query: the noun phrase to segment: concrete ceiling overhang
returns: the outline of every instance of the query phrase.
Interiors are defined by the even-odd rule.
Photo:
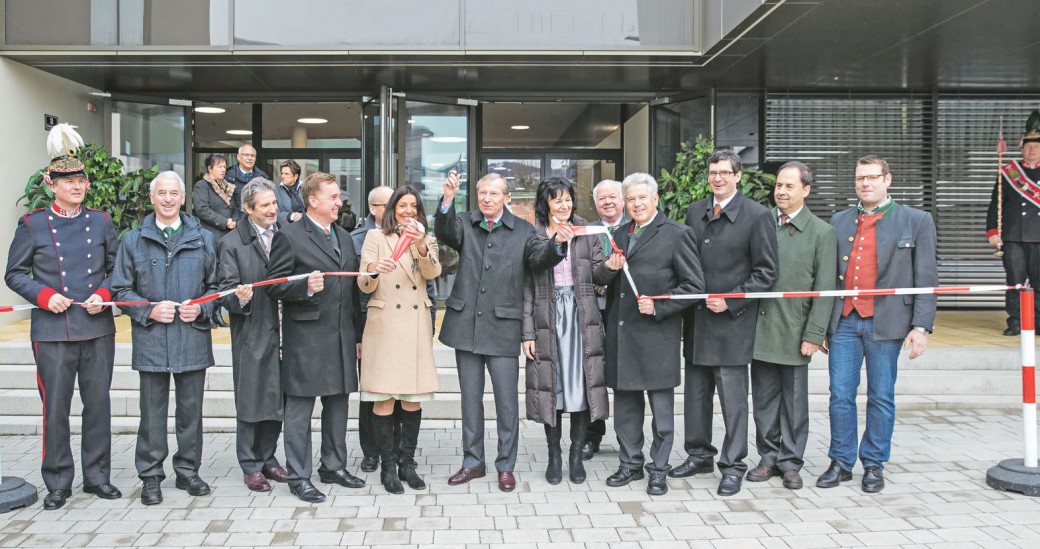
[[[1040,0],[780,0],[765,2],[722,40],[700,55],[661,55],[567,52],[330,52],[238,50],[202,51],[79,51],[75,52],[6,50],[1,54],[39,69],[114,94],[209,100],[292,99],[333,100],[373,94],[382,84],[397,90],[483,99],[525,98],[642,101],[712,88],[817,91],[969,92],[1009,92],[1036,93],[1040,88]]]

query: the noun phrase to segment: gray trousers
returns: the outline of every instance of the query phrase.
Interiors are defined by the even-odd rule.
[[[279,462],[275,456],[278,440],[282,430],[282,421],[268,420],[256,422],[249,422],[238,420],[236,431],[236,452],[240,466],[245,474],[258,472],[265,468],[279,466]]]
[[[799,471],[803,466],[803,456],[807,442],[809,426],[808,411],[808,365],[782,365],[753,359],[751,366],[751,379],[753,406],[753,415],[756,427],[756,443],[760,457],[760,465],[777,468],[782,471]]]
[[[169,453],[167,434],[169,393],[171,376],[175,384],[175,434],[178,448],[171,459],[176,476],[184,478],[197,476],[201,463],[203,441],[202,412],[206,370],[189,372],[172,374],[167,372],[140,372],[140,421],[136,449],[135,463],[139,478],[154,477],[165,478],[163,464]]]
[[[653,435],[649,455],[652,463],[645,466],[646,471],[664,473],[670,471],[669,456],[673,446],[674,434],[674,389],[663,389],[659,390],[637,391],[614,390],[614,418],[615,428],[620,448],[620,464],[631,469],[639,469],[644,467],[644,458],[643,454],[645,406],[644,394],[649,402],[652,415],[651,429]]]
[[[685,368],[684,415],[685,437],[684,450],[693,458],[699,460],[713,459],[718,452],[718,466],[721,473],[743,476],[748,467],[743,461],[748,452],[748,398],[749,374],[747,365],[729,366],[706,366],[687,363]],[[713,402],[716,387],[722,409],[725,432],[721,453],[712,445]]]
[[[295,484],[310,479],[312,472],[313,451],[311,436],[311,419],[316,397],[305,397],[286,395],[284,414],[284,431],[283,435],[286,458],[286,465],[289,475],[289,484]],[[337,395],[322,396],[320,466],[318,471],[335,471],[345,469],[347,460],[346,434],[349,402],[349,397],[346,393]]]
[[[109,483],[111,470],[111,419],[110,390],[113,372],[114,336],[109,335],[90,340],[69,342],[32,342],[37,369],[38,388],[43,406],[43,440],[41,474],[48,490],[71,489],[75,474],[75,465],[71,447],[70,415],[72,399],[78,375],[82,406],[81,464],[84,484],[94,486]]]
[[[519,413],[518,397],[519,357],[481,355],[456,349],[456,363],[460,385],[463,432],[463,467],[471,469],[485,469],[483,392],[485,384],[485,368],[490,375],[493,389],[497,420],[498,445],[495,466],[498,472],[512,472],[515,465],[518,445]]]

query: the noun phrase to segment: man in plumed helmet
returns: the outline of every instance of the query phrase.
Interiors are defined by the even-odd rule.
[[[1002,257],[1008,285],[1023,284],[1027,282],[1035,288],[1040,282],[1040,111],[1034,110],[1027,119],[1026,132],[1020,141],[1022,160],[1013,160],[1001,167],[1000,175],[993,189],[987,213],[986,227],[989,244],[1003,252]],[[1019,290],[1008,290],[1006,294],[1005,310],[1008,316],[1006,329],[1003,335],[1012,336],[1020,334]]]
[[[63,123],[52,129],[47,145],[53,159],[43,178],[55,198],[50,206],[26,213],[19,220],[9,252],[5,281],[8,287],[39,308],[32,310],[30,335],[36,360],[38,386],[43,406],[43,438],[41,474],[48,491],[44,499],[45,510],[60,509],[70,496],[76,470],[70,442],[70,407],[77,376],[82,403],[82,463],[84,491],[109,500],[121,497],[120,491],[110,483],[111,439],[110,391],[114,354],[114,324],[111,309],[98,303],[110,301],[111,274],[117,250],[117,235],[107,212],[82,207],[90,185],[83,163],[74,155],[84,142],[71,126]]]

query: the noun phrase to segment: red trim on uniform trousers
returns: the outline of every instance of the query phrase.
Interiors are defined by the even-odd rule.
[[[37,364],[37,370],[36,375],[39,391],[41,396],[42,410],[42,449],[41,462],[46,456],[46,430],[47,424],[46,395],[45,387],[39,374],[39,367]],[[34,359],[38,360],[38,342],[34,341],[32,343],[34,355]]]

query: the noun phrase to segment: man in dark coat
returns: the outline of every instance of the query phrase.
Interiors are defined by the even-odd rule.
[[[111,310],[94,303],[111,301],[111,273],[114,267],[117,244],[115,229],[107,213],[81,207],[90,186],[83,163],[76,157],[66,153],[51,162],[45,180],[55,197],[49,207],[30,212],[20,218],[9,252],[5,281],[10,288],[38,308],[31,311],[30,337],[33,346],[40,395],[43,402],[43,445],[41,473],[48,492],[44,499],[44,510],[54,510],[62,507],[70,496],[75,470],[69,423],[70,407],[77,378],[83,407],[82,420],[82,464],[84,491],[106,499],[121,498],[121,492],[110,483],[111,465],[111,428],[110,391],[113,369],[115,331]],[[65,124],[51,132],[74,131]]]
[[[712,298],[696,305],[687,315],[684,352],[686,363],[684,416],[686,461],[668,474],[673,477],[680,478],[713,471],[713,458],[718,452],[712,444],[713,397],[717,386],[726,432],[719,460],[719,469],[723,476],[718,489],[719,495],[729,496],[739,492],[747,466],[742,462],[748,451],[748,408],[749,364],[752,360],[758,308],[758,300]],[[710,156],[708,177],[714,196],[692,203],[687,212],[686,224],[693,228],[704,271],[707,293],[739,293],[768,291],[776,281],[779,261],[775,225],[768,209],[744,197],[737,188],[742,176],[740,158],[730,150],[718,150]]]
[[[233,214],[238,215],[241,211],[241,192],[245,185],[255,177],[262,177],[269,180],[270,176],[263,170],[256,167],[257,155],[256,149],[252,145],[246,144],[239,147],[236,158],[237,162],[235,166],[228,169],[225,175],[225,180],[235,185],[235,189],[231,205],[231,210]]]
[[[229,312],[232,343],[232,359],[236,409],[236,452],[246,485],[250,490],[264,492],[272,490],[268,480],[286,482],[288,475],[275,456],[283,418],[283,393],[281,385],[279,352],[280,346],[279,304],[263,291],[254,292],[251,283],[264,280],[269,266],[269,256],[274,234],[279,228],[277,221],[278,207],[273,183],[263,178],[256,178],[243,189],[242,198],[246,218],[218,243],[220,290],[236,289],[235,293],[223,297],[223,304]]]
[[[490,374],[494,392],[499,440],[496,465],[499,489],[508,492],[515,488],[514,468],[519,434],[518,385],[525,266],[540,269],[551,268],[565,257],[567,242],[573,235],[569,229],[563,229],[550,240],[537,236],[533,226],[504,209],[510,197],[506,181],[498,174],[487,174],[476,183],[479,211],[458,213],[454,209],[454,198],[459,188],[459,176],[453,169],[443,184],[444,194],[435,218],[435,232],[438,239],[460,254],[458,273],[452,291],[446,302],[446,311],[440,338],[445,345],[455,348],[457,367],[460,384],[464,459],[461,469],[448,479],[451,486],[485,476],[483,393],[485,384],[485,367]]]
[[[190,300],[215,292],[217,287],[217,259],[212,233],[203,229],[197,219],[179,211],[185,200],[184,182],[175,171],[161,172],[150,184],[150,197],[156,212],[145,217],[139,226],[125,235],[120,243],[112,285],[117,301],[152,302],[145,305],[128,305],[121,307],[131,320],[133,346],[132,366],[140,377],[140,415],[135,462],[138,475],[143,481],[141,500],[146,506],[162,503],[161,483],[165,477],[163,464],[168,454],[167,432],[169,392],[172,377],[175,388],[177,450],[172,459],[177,487],[195,497],[210,494],[210,486],[197,475],[201,466],[203,437],[202,416],[206,369],[214,364],[210,330],[214,303],[190,304]]]
[[[695,294],[702,292],[704,284],[700,261],[691,230],[669,219],[658,208],[657,182],[649,174],[635,173],[626,177],[622,185],[628,214],[632,220],[614,232],[616,243],[625,253],[628,268],[636,288],[632,288],[627,276],[617,275],[608,287],[608,318],[606,324],[606,383],[614,392],[615,429],[620,447],[620,467],[606,481],[609,487],[623,486],[644,477],[643,428],[645,413],[644,393],[651,407],[653,439],[650,450],[651,463],[644,465],[650,476],[646,493],[659,496],[667,492],[666,474],[669,469],[668,457],[671,451],[674,431],[674,388],[680,384],[680,345],[682,330],[681,312],[694,302],[687,300],[653,300],[639,296]]]
[[[999,177],[994,186],[987,212],[986,225],[989,244],[1003,252],[1002,259],[1006,273],[1007,285],[1028,284],[1034,287],[1040,286],[1040,199],[1037,193],[1040,189],[1040,111],[1033,111],[1027,121],[1025,134],[1020,141],[1022,161],[1013,160],[1001,168]],[[1008,290],[1005,295],[1005,309],[1008,316],[1004,335],[1011,336],[1019,335],[1021,330],[1020,321],[1019,290]],[[1040,312],[1034,312],[1036,319],[1040,320]]]
[[[908,349],[911,361],[926,352],[928,336],[934,328],[937,299],[935,294],[855,297],[838,298],[833,308],[828,333],[830,349],[829,370],[830,467],[817,478],[817,488],[831,488],[852,479],[852,469],[857,459],[858,416],[856,399],[864,363],[867,377],[867,397],[865,429],[858,445],[858,457],[864,469],[861,485],[864,492],[875,493],[884,489],[883,466],[889,459],[896,416],[895,389],[900,349]],[[936,254],[938,236],[930,213],[896,203],[888,193],[892,178],[887,161],[875,154],[858,159],[855,171],[855,185],[859,204],[837,213],[830,220],[837,237],[837,287],[846,290],[922,287],[938,286]]]
[[[274,234],[268,279],[310,273],[309,278],[268,286],[268,296],[283,301],[283,342],[281,377],[286,398],[284,413],[284,442],[291,492],[305,502],[323,502],[326,496],[309,481],[312,471],[311,420],[315,398],[322,398],[320,481],[358,489],[365,483],[347,471],[346,429],[348,412],[348,395],[359,387],[356,363],[360,350],[357,334],[358,303],[356,282],[353,277],[324,277],[322,272],[357,271],[358,264],[349,233],[336,224],[341,204],[339,188],[333,174],[315,171],[303,184],[302,193],[308,208],[303,218]]]

